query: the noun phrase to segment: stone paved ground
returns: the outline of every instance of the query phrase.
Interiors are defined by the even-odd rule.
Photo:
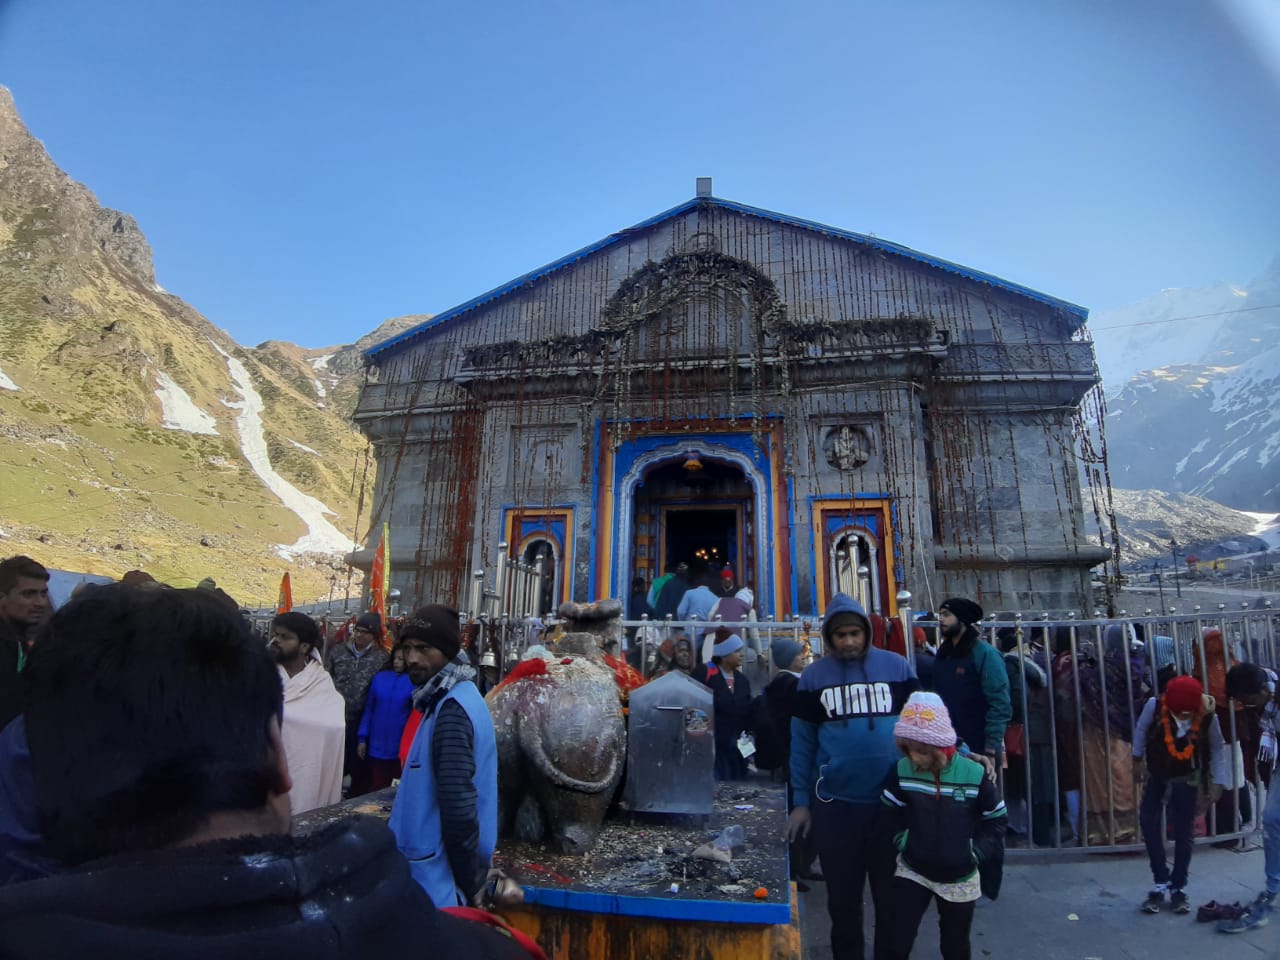
[[[1145,915],[1138,910],[1151,878],[1144,855],[1095,855],[1059,863],[1030,863],[1013,859],[1006,867],[1000,900],[977,908],[972,941],[975,960],[1173,960],[1280,960],[1280,917],[1264,928],[1233,936],[1216,933],[1211,924],[1197,924],[1191,916]],[[1190,892],[1194,907],[1211,900],[1248,902],[1263,886],[1262,850],[1240,852],[1197,846],[1193,859]],[[829,960],[830,955],[824,884],[813,883],[811,892],[800,896],[803,960]],[[932,908],[924,919],[912,958],[938,958],[937,920]],[[871,918],[869,898],[865,914]]]

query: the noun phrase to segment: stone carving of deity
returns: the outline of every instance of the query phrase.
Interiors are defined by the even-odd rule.
[[[871,453],[871,440],[866,431],[861,428],[846,423],[828,430],[823,443],[824,456],[831,466],[842,471],[851,471],[859,468],[869,461]]]

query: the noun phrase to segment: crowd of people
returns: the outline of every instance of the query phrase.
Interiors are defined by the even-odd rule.
[[[0,563],[0,957],[219,955],[238,949],[291,957],[304,945],[319,956],[399,956],[425,937],[461,956],[538,956],[538,948],[479,909],[519,899],[519,889],[492,866],[497,839],[497,744],[484,692],[499,681],[499,657],[480,658],[450,606],[422,605],[388,631],[378,614],[363,614],[331,641],[305,613],[278,613],[263,639],[212,580],[192,590],[169,589],[144,576],[84,589],[54,612],[45,568],[25,556]],[[1211,803],[1226,830],[1253,816],[1244,776],[1267,779],[1276,757],[1276,674],[1254,664],[1234,662],[1220,631],[1207,631],[1187,668],[1122,624],[1109,625],[1092,646],[1071,632],[985,635],[979,603],[955,597],[938,606],[935,638],[837,594],[821,621],[822,656],[787,636],[767,644],[771,680],[754,696],[743,659],[762,650],[747,641],[753,601],[727,570],[695,587],[679,568],[652,592],[636,590],[631,610],[698,607],[706,624],[630,644],[655,656],[611,663],[621,687],[675,671],[687,674],[713,691],[716,777],[732,780],[771,770],[787,782],[792,877],[826,885],[834,958],[864,958],[863,891],[871,887],[877,958],[907,958],[926,907],[936,902],[944,959],[967,957],[974,903],[997,895],[1009,821],[1047,845],[1102,829],[1116,843],[1130,816],[1149,853],[1153,880],[1142,910],[1187,912],[1193,825]],[[1249,907],[1215,916],[1225,933],[1265,925],[1280,887],[1280,791],[1268,791],[1265,811],[1266,888]],[[295,815],[399,782],[388,825],[356,817],[298,837],[290,832]],[[366,939],[357,954],[345,948],[355,930]],[[1172,864],[1166,860],[1166,827],[1175,841]]]

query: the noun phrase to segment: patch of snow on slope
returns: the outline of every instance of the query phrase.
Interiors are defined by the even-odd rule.
[[[1245,448],[1234,453],[1222,467],[1217,472],[1218,475],[1223,475],[1228,473],[1235,464],[1248,455],[1249,447]]]
[[[167,429],[186,431],[195,434],[218,435],[215,418],[197,405],[186,391],[164,371],[155,371],[158,388],[154,391],[162,406],[162,426]]]
[[[324,387],[318,379],[313,379],[313,384],[316,390],[318,397],[322,399],[327,395]]]
[[[1175,472],[1175,476],[1180,475],[1185,468],[1191,456],[1198,454],[1203,451],[1210,441],[1209,438],[1205,438],[1189,451],[1187,455],[1176,464]]]
[[[1260,449],[1257,459],[1259,465],[1265,467],[1275,458],[1280,449],[1280,430],[1274,428],[1277,420],[1280,419],[1280,414],[1273,412],[1265,426],[1272,430]]]
[[[297,448],[313,455],[320,456],[319,452],[310,447],[288,438],[287,442]]]
[[[330,360],[335,354],[327,354],[311,359],[311,365],[313,369],[318,372],[327,369]]]
[[[299,490],[273,470],[270,463],[261,417],[264,406],[261,396],[255,388],[243,363],[209,341],[226,360],[233,380],[242,398],[242,402],[226,404],[239,410],[236,421],[242,452],[257,476],[280,500],[306,524],[308,533],[290,546],[279,545],[276,551],[287,558],[290,553],[313,552],[329,553],[350,551],[355,548],[354,542],[336,529],[324,516],[335,514],[321,502]]]
[[[1270,550],[1280,548],[1280,514],[1250,512],[1252,511],[1242,511],[1248,516],[1254,519],[1256,524],[1251,534],[1266,541]]]
[[[19,391],[21,388],[0,369],[0,389],[3,389],[13,391]]]

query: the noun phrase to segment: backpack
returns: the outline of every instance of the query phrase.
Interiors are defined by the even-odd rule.
[[[749,722],[756,748],[754,758],[757,769],[763,771],[770,771],[783,767],[788,761],[785,743],[775,726],[770,711],[767,697],[762,694],[753,699],[749,707]]]

